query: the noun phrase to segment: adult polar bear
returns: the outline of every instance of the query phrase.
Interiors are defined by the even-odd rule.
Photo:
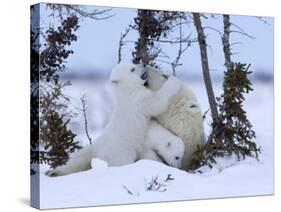
[[[205,132],[204,134],[202,115],[201,111],[200,106],[193,92],[187,85],[182,82],[182,86],[177,95],[173,97],[171,102],[167,110],[156,118],[160,125],[161,125],[172,132],[177,136],[181,138],[185,145],[185,151],[183,161],[183,169],[187,169],[192,157],[192,154],[197,150],[197,146],[203,145],[205,141]],[[156,91],[160,89],[167,80],[168,76],[161,71],[155,68],[149,66],[147,67],[148,75],[148,81],[147,85],[151,90]]]
[[[171,98],[177,94],[181,86],[180,81],[172,77],[168,79],[158,91],[152,91],[144,86],[147,82],[147,70],[142,66],[118,64],[112,71],[110,78],[114,93],[115,101],[114,109],[110,119],[103,132],[95,141],[92,147],[85,147],[81,150],[70,156],[69,161],[65,164],[47,172],[46,175],[51,176],[59,176],[86,170],[91,168],[91,162],[92,158],[98,158],[104,160],[111,166],[119,166],[132,163],[141,158],[145,150],[145,146],[144,142],[147,134],[147,129],[150,124],[152,116],[156,116],[167,110]],[[155,153],[159,155],[159,148]]]

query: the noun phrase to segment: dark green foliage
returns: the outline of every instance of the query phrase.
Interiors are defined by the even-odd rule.
[[[71,118],[71,112],[67,111],[67,102],[69,101],[62,93],[62,88],[71,84],[69,83],[61,84],[59,80],[59,72],[64,70],[65,67],[63,63],[73,51],[66,48],[71,44],[71,42],[76,41],[77,38],[74,32],[79,28],[77,16],[71,16],[62,21],[62,24],[56,29],[50,28],[45,32],[41,32],[39,28],[31,28],[31,163],[47,163],[54,167],[63,164],[67,161],[69,153],[77,149],[81,148],[78,144],[78,142],[74,140],[76,135],[68,128],[68,124]],[[39,33],[43,33],[46,40],[45,44],[38,39]],[[42,43],[45,48],[42,52],[39,51],[40,46],[42,49]],[[33,169],[31,173],[35,173]]]
[[[40,54],[40,79],[43,79],[49,82],[52,80],[57,84],[59,76],[57,72],[64,70],[65,67],[63,63],[68,56],[74,52],[71,50],[67,50],[66,47],[70,45],[72,42],[77,40],[77,36],[73,33],[79,28],[78,22],[78,18],[76,16],[72,16],[62,21],[62,25],[57,28],[59,29],[49,28],[46,32],[47,36],[46,43],[47,48]]]
[[[243,103],[245,100],[244,94],[246,94],[253,90],[252,85],[249,79],[248,80],[248,75],[252,73],[249,69],[250,65],[246,66],[246,64],[236,63],[229,71],[225,73],[225,77],[223,86],[224,92],[222,97],[222,101],[219,105],[219,109],[223,123],[226,129],[222,132],[222,136],[227,144],[227,148],[231,151],[240,159],[240,155],[244,158],[247,156],[255,157],[258,158],[258,154],[260,151],[260,149],[256,147],[254,140],[256,138],[255,133],[252,129],[252,126],[250,122],[247,118],[246,112],[243,108]]]
[[[79,28],[77,16],[71,16],[62,21],[62,24],[57,29],[51,28],[46,31],[47,37],[46,41],[47,45],[46,49],[40,54],[40,79],[46,82],[46,84],[41,86],[40,93],[40,143],[45,150],[40,152],[42,161],[47,163],[54,167],[64,164],[68,159],[68,154],[79,148],[78,142],[74,141],[76,135],[68,128],[68,124],[71,118],[71,113],[67,111],[67,103],[69,101],[62,93],[63,88],[70,85],[68,82],[62,85],[59,81],[58,71],[63,71],[65,67],[63,63],[64,61],[74,51],[65,49],[74,41],[76,41],[77,38],[74,32]]]
[[[147,10],[143,10],[139,9],[137,13],[137,17],[134,18],[134,25],[130,25],[131,28],[139,32],[139,37],[135,44],[135,48],[132,53],[133,59],[133,64],[148,64],[152,66],[156,66],[155,60],[158,56],[161,51],[158,45],[157,47],[157,42],[162,38],[167,38],[169,31],[170,33],[172,23],[182,16],[182,13],[169,11]]]
[[[39,31],[36,25],[38,25],[39,24],[34,21],[36,20],[31,20],[31,22],[33,26],[30,31],[30,70],[31,68],[30,77],[30,93],[31,91],[30,100],[30,154],[30,162],[33,163],[39,163],[39,153],[38,149],[39,139],[39,41],[38,39],[39,35]],[[31,174],[35,173],[35,169],[31,169]],[[30,10],[34,10],[34,6],[32,6]]]
[[[43,162],[50,164],[52,168],[66,163],[68,159],[68,154],[76,150],[81,148],[78,142],[74,140],[76,136],[69,128],[68,130],[68,124],[71,119],[71,114],[64,111],[67,109],[66,103],[60,103],[62,100],[62,98],[68,101],[68,99],[62,95],[61,91],[64,87],[69,85],[69,83],[62,85],[58,84],[49,92],[45,93],[45,95],[41,97],[40,107],[40,111],[41,115],[40,118],[40,142],[45,150],[40,150],[41,157]]]
[[[234,63],[229,70],[225,72],[223,87],[224,92],[221,98],[217,98],[219,107],[219,120],[213,123],[211,133],[206,144],[195,152],[194,156],[189,168],[191,171],[201,166],[206,165],[212,166],[216,162],[215,158],[218,157],[230,156],[234,154],[238,160],[250,157],[258,158],[261,149],[257,147],[255,141],[255,133],[252,129],[252,126],[246,115],[246,112],[243,108],[243,103],[245,99],[244,95],[253,90],[252,85],[247,76],[252,73],[249,70],[249,65],[238,63]]]

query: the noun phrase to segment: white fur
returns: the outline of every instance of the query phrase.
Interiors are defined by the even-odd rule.
[[[91,163],[93,156],[92,146],[86,146],[81,149],[71,154],[71,156],[67,163],[65,165],[59,166],[52,170],[47,171],[46,174],[46,175],[51,176],[60,176],[70,174],[76,172],[84,171],[90,169],[91,167]]]
[[[110,79],[114,93],[114,108],[111,117],[102,134],[95,141],[90,151],[87,147],[81,150],[67,162],[64,166],[58,167],[53,170],[45,173],[50,176],[57,176],[85,170],[90,168],[91,160],[89,160],[90,156],[101,159],[107,162],[109,166],[119,166],[132,163],[139,159],[143,151],[144,141],[149,123],[152,116],[156,116],[168,109],[167,108],[172,97],[176,95],[181,86],[179,81],[175,78],[171,78],[157,91],[153,91],[143,86],[147,79],[141,79],[141,77],[146,70],[143,66],[138,66],[129,64],[118,64],[112,71]]]
[[[160,115],[156,117],[157,121],[164,127],[172,132],[176,135],[181,138],[185,145],[185,151],[183,161],[183,168],[186,169],[191,159],[192,155],[196,150],[198,145],[201,146],[205,141],[205,136],[203,127],[203,123],[201,111],[199,103],[191,89],[185,84],[182,81],[182,85],[177,95],[173,97],[170,104],[168,108],[165,112]],[[148,70],[148,87],[154,91],[161,89],[162,85],[167,81],[166,76],[163,76],[163,72],[155,68],[149,67]]]
[[[185,148],[184,144],[180,138],[169,131],[156,122],[157,121],[152,120],[150,123],[144,145],[144,151],[141,157],[143,159],[149,159],[161,162],[163,162],[167,165],[178,168],[181,168],[182,164],[182,160],[184,155]]]

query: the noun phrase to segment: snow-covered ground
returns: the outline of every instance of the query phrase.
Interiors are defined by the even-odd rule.
[[[167,201],[186,200],[210,198],[230,197],[274,194],[273,179],[273,150],[274,146],[273,129],[273,83],[253,82],[254,91],[246,97],[245,108],[252,123],[257,136],[257,144],[262,147],[262,153],[259,162],[251,158],[241,161],[237,161],[233,158],[225,159],[220,159],[213,169],[202,167],[203,174],[198,173],[194,174],[179,170],[154,161],[142,160],[130,165],[119,167],[108,167],[103,161],[95,160],[92,163],[93,169],[83,172],[61,177],[51,178],[43,175],[47,168],[45,165],[41,165],[40,176],[40,208],[54,208],[134,203]],[[73,109],[81,108],[80,97],[86,92],[88,101],[87,108],[89,126],[92,138],[94,138],[99,134],[109,118],[112,107],[110,100],[110,90],[106,84],[102,81],[95,82],[90,81],[73,81],[73,85],[68,89],[67,94],[72,100]],[[208,104],[204,85],[200,81],[189,82],[189,86],[193,88],[201,104],[203,113],[208,109]],[[77,139],[85,146],[88,141],[85,135],[83,118],[81,114],[72,120],[71,127],[74,132],[78,134]],[[146,190],[153,178],[158,182],[164,184],[158,189]],[[221,93],[221,85],[215,82],[214,89],[217,96]],[[210,117],[204,122],[206,134],[208,134],[209,128]],[[165,181],[168,175],[172,176],[173,180]]]

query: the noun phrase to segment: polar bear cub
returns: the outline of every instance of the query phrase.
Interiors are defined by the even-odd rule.
[[[64,175],[89,169],[91,165],[92,158],[98,158],[107,162],[109,166],[119,166],[133,163],[138,160],[143,152],[145,138],[151,117],[157,116],[167,110],[171,98],[176,95],[181,86],[180,82],[174,77],[169,78],[158,91],[153,91],[145,87],[147,80],[147,70],[143,65],[123,64],[119,64],[111,71],[110,81],[113,90],[114,104],[113,111],[109,121],[102,133],[94,142],[92,146],[84,148],[76,153],[65,165],[56,168],[47,172],[47,176],[57,176]]]
[[[144,151],[142,155],[141,154],[141,159],[148,159],[158,161],[170,166],[178,168],[182,168],[182,160],[184,155],[185,147],[183,141],[177,136],[176,136],[168,130],[164,128],[154,120],[151,120],[145,140],[144,145]]]
[[[163,113],[156,117],[156,119],[161,126],[167,129],[172,132],[182,140],[185,146],[185,151],[183,161],[183,169],[187,169],[190,162],[193,154],[197,149],[197,147],[203,145],[205,141],[205,135],[203,126],[203,122],[201,110],[199,103],[196,97],[191,89],[185,83],[181,82],[182,85],[178,93],[172,99],[167,110]],[[161,71],[153,67],[147,66],[148,78],[147,87],[154,91],[161,89],[161,88],[171,76],[166,75]]]

